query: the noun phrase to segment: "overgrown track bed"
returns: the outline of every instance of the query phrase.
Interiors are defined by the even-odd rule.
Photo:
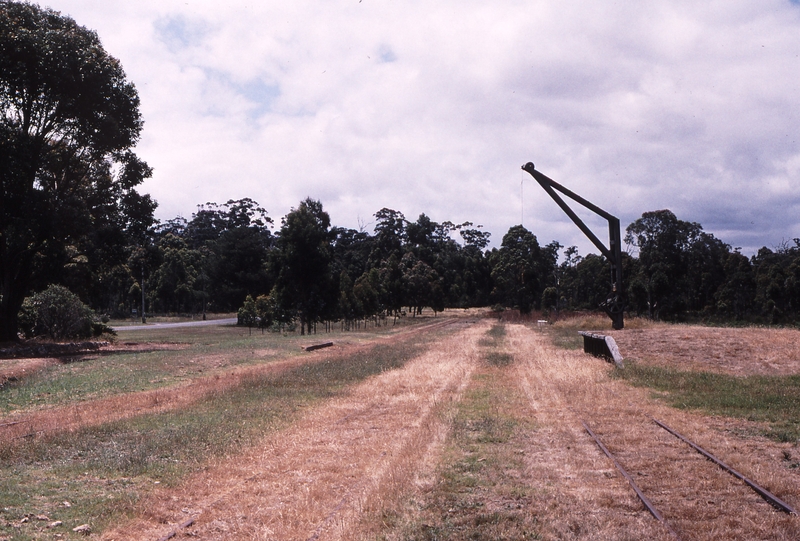
[[[545,487],[541,512],[545,518],[544,537],[599,539],[674,539],[668,531],[650,516],[622,476],[585,431],[580,420],[585,419],[632,476],[638,485],[682,539],[800,539],[800,518],[775,510],[750,489],[651,421],[659,418],[795,507],[800,503],[800,475],[784,457],[793,452],[795,447],[757,437],[742,437],[727,429],[722,420],[671,408],[650,397],[647,391],[607,377],[613,369],[603,361],[580,352],[558,349],[550,345],[548,337],[529,328],[508,326],[516,357],[526,359],[518,365],[520,385],[526,391],[539,431],[528,452],[529,467],[540,473]]]
[[[176,385],[131,393],[122,393],[104,398],[83,401],[65,406],[49,407],[39,411],[16,413],[0,417],[0,445],[9,445],[21,439],[77,429],[154,413],[161,413],[186,407],[199,401],[210,394],[224,392],[239,386],[255,377],[275,376],[304,365],[324,362],[329,359],[354,354],[373,346],[343,344],[323,352],[316,352],[300,357],[293,357],[254,366],[237,367],[220,371],[210,376],[202,376],[202,369],[197,375]],[[442,318],[442,320],[416,326],[379,337],[382,342],[398,343],[412,335],[431,331],[454,324],[460,319]],[[123,344],[124,351],[138,350],[135,344]],[[147,350],[159,349],[160,345],[148,345]],[[176,349],[173,345],[167,344],[162,349]],[[41,359],[45,365],[47,360]]]
[[[83,400],[81,407],[94,407],[97,418],[76,419],[67,415],[59,420],[65,425],[75,422],[69,431],[60,426],[57,413],[67,414],[72,406],[29,412],[27,418],[52,412],[52,430],[0,444],[0,540],[9,537],[23,541],[50,539],[57,533],[64,539],[82,539],[82,534],[70,529],[88,523],[94,532],[100,532],[137,511],[137,501],[145,501],[154,488],[173,487],[196,472],[208,471],[223,461],[245,467],[238,459],[266,438],[288,428],[312,411],[348,394],[365,380],[396,372],[458,330],[472,324],[465,318],[439,318],[433,321],[436,328],[456,323],[455,327],[425,331],[432,319],[389,333],[382,332],[358,333],[338,347],[311,353],[300,352],[300,341],[287,337],[249,337],[231,328],[213,335],[215,360],[196,359],[203,368],[224,362],[223,355],[254,356],[253,362],[263,364],[264,373],[254,373],[240,379],[231,372],[259,369],[254,365],[220,367],[217,374],[201,379],[209,382],[208,392],[192,394],[201,389],[186,383],[166,389],[171,398],[149,410],[131,411],[129,417],[112,420],[135,408],[136,400],[147,393],[122,393],[116,408],[102,409],[110,404],[101,400]],[[171,369],[170,363],[185,362],[191,350],[172,351],[153,368]],[[285,351],[288,357],[282,364],[272,351]],[[115,539],[142,539],[136,534],[123,533]],[[203,337],[196,352],[203,353],[209,340]],[[9,425],[0,430],[31,429],[26,426]],[[258,346],[271,349],[268,357],[259,354]],[[46,528],[51,522],[63,522],[56,530]],[[268,365],[282,365],[280,370],[268,371]],[[58,377],[61,372],[46,372],[43,376]],[[279,348],[276,344],[286,341],[291,348]]]
[[[441,405],[458,399],[476,363],[478,337],[484,332],[486,324],[463,322],[464,328],[440,339],[436,347],[398,368],[372,377],[343,396],[320,405],[287,429],[269,436],[243,453],[212,465],[175,488],[160,491],[137,506],[137,518],[103,534],[103,539],[157,539],[169,535],[190,517],[197,519],[183,534],[209,539],[356,539],[360,514],[366,510],[380,510],[385,502],[396,500],[403,488],[416,482],[436,463],[436,454],[445,429],[436,412]]]
[[[673,526],[682,522],[688,522],[687,508],[695,507],[681,502],[706,501],[721,510],[728,505],[739,507],[752,505],[759,511],[770,514],[774,509],[797,516],[797,511],[793,507],[753,481],[743,476],[703,448],[698,446],[658,420],[650,420],[654,424],[676,437],[681,444],[672,445],[663,438],[649,442],[658,451],[637,447],[630,443],[613,441],[604,434],[598,435],[582,420],[584,428],[627,480],[649,512],[676,538],[681,538]],[[693,477],[686,477],[678,465],[682,463],[692,471]],[[647,445],[647,435],[640,440],[643,445]],[[701,459],[699,463],[695,453],[699,451]],[[718,515],[711,515],[708,520],[715,520]],[[669,507],[668,511],[662,510],[662,505]],[[664,477],[672,481],[666,484]],[[657,483],[649,480],[658,479]],[[643,456],[648,458],[636,460]]]

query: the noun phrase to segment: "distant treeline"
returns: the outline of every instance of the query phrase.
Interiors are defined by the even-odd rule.
[[[147,313],[242,312],[245,323],[299,323],[304,331],[321,321],[341,321],[347,325],[366,318],[416,313],[426,306],[434,310],[488,306],[529,311],[595,310],[610,292],[610,269],[603,256],[579,256],[576,246],[565,248],[555,241],[542,246],[534,234],[518,224],[508,229],[499,248],[487,250],[490,233],[471,223],[434,222],[424,214],[410,222],[401,212],[386,208],[376,212],[373,232],[332,226],[320,202],[307,199],[285,216],[277,230],[265,210],[250,198],[220,204],[202,204],[189,220],[178,218],[154,225],[145,237],[139,235],[135,243],[113,246],[98,238],[98,246],[86,246],[70,260],[55,280],[70,288],[94,309],[118,318],[141,309],[143,287]],[[625,240],[629,248],[623,263],[628,313],[668,320],[705,319],[724,321],[754,321],[773,324],[795,323],[800,305],[800,239],[774,250],[763,248],[750,259],[704,230],[700,224],[679,220],[669,209],[646,213],[627,227]]]

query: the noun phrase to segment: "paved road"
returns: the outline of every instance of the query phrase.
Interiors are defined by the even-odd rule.
[[[157,323],[141,325],[120,326],[112,327],[116,332],[145,329],[159,329],[183,327],[205,326],[212,325],[227,325],[236,324],[238,318],[223,318],[225,319],[220,319],[201,321],[203,320],[172,323]]]

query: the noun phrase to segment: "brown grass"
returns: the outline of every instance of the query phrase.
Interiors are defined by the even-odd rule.
[[[237,368],[228,372],[207,377],[194,378],[182,385],[159,389],[115,395],[107,398],[87,401],[71,405],[4,417],[2,423],[9,423],[0,430],[0,443],[9,443],[26,436],[47,434],[64,431],[73,431],[84,427],[95,426],[108,422],[131,418],[140,415],[170,411],[187,407],[202,400],[213,393],[220,393],[238,386],[256,376],[278,374],[308,363],[321,362],[322,356],[318,355],[313,357],[296,358],[253,367]]]
[[[392,498],[397,486],[405,486],[417,479],[424,484],[425,470],[418,467],[420,463],[433,463],[442,431],[433,414],[438,404],[455,399],[474,366],[476,339],[482,330],[472,327],[445,339],[435,351],[425,354],[402,368],[371,378],[354,389],[346,398],[336,399],[315,410],[291,428],[267,439],[263,444],[242,455],[212,465],[177,490],[164,490],[141,505],[139,517],[131,523],[103,535],[103,539],[138,539],[157,538],[190,516],[197,516],[197,522],[186,533],[205,539],[352,539],[359,513]]]
[[[541,427],[528,456],[530,468],[540,480],[544,498],[536,502],[545,518],[547,537],[595,539],[670,539],[666,533],[644,510],[627,484],[579,425],[584,418],[635,478],[645,493],[682,537],[689,539],[800,539],[800,520],[774,511],[753,492],[652,423],[650,416],[659,418],[793,505],[800,503],[800,474],[787,468],[781,454],[791,447],[758,438],[741,438],[728,431],[723,420],[676,410],[649,399],[647,392],[608,378],[609,364],[582,353],[553,348],[545,336],[522,327],[511,327],[508,336],[525,362],[519,365],[519,379],[528,396],[537,422]]]
[[[12,445],[24,437],[78,429],[147,414],[164,412],[188,407],[215,393],[222,393],[258,376],[277,375],[306,364],[322,362],[329,358],[371,347],[367,345],[338,344],[333,347],[308,353],[302,356],[246,367],[238,367],[218,372],[210,376],[196,376],[180,384],[158,389],[120,394],[104,398],[30,412],[13,413],[0,418],[0,444]],[[181,344],[130,343],[112,345],[113,351],[147,351],[165,349],[183,349]],[[422,332],[446,325],[454,320],[442,318],[423,326],[406,329],[379,338],[385,341],[398,341],[409,334]],[[196,361],[203,367],[223,368],[227,363],[229,354],[204,355]],[[58,361],[54,359],[13,360],[23,369],[27,360],[38,369]],[[271,350],[253,351],[255,357],[263,357],[271,354]]]
[[[578,351],[555,348],[547,334],[513,323],[486,336],[493,320],[485,319],[477,324],[462,319],[462,328],[404,367],[371,377],[343,396],[320,404],[287,429],[266,437],[259,445],[209,464],[178,487],[160,489],[139,503],[133,520],[101,535],[103,539],[158,539],[192,517],[197,522],[179,535],[207,539],[431,539],[427,524],[447,525],[456,517],[460,524],[475,525],[463,539],[514,539],[498,533],[492,538],[481,521],[500,519],[519,520],[536,539],[671,539],[667,531],[646,512],[625,481],[580,425],[583,418],[604,441],[683,539],[800,539],[800,519],[776,512],[750,490],[651,422],[651,416],[662,420],[797,508],[800,504],[800,472],[797,445],[754,437],[745,422],[677,410],[651,398],[648,391],[609,377],[611,365]],[[630,321],[623,332],[614,334],[624,354],[673,367],[712,365],[735,374],[790,371],[796,332],[755,329],[711,329]],[[337,346],[339,351],[321,350],[295,360],[230,370],[223,375],[196,379],[184,386],[132,394],[62,408],[47,422],[35,416],[56,412],[33,412],[24,419],[52,430],[95,423],[134,414],[138,403],[144,412],[185,407],[204,393],[223,392],[252,371],[289,369],[298,363],[315,362],[358,346]],[[486,395],[488,416],[517,423],[509,436],[476,446],[462,438],[465,428],[485,414],[466,411]],[[455,461],[480,467],[475,490],[445,493],[443,487]],[[557,332],[573,333],[575,326],[604,331],[604,320],[590,318],[555,323]],[[460,505],[442,506],[456,496],[462,498]],[[7,434],[32,428],[2,427]],[[432,328],[448,322],[432,320]]]
[[[800,331],[795,329],[745,328],[720,328],[683,325],[658,324],[648,328],[637,328],[610,332],[619,346],[623,356],[634,358],[638,363],[665,366],[674,369],[723,373],[737,376],[756,375],[787,375],[800,373]]]
[[[6,359],[0,360],[0,389],[8,382],[15,382],[30,376],[43,370],[48,366],[59,363],[59,360],[52,358],[30,358],[26,359]]]
[[[538,539],[539,519],[531,510],[531,501],[536,496],[532,488],[538,481],[527,476],[523,464],[524,453],[536,428],[528,416],[525,397],[516,386],[514,369],[509,368],[514,361],[503,349],[503,327],[493,326],[487,336],[480,340],[481,360],[461,395],[461,400],[447,405],[439,414],[448,428],[434,476],[424,486],[412,485],[400,490],[403,495],[363,520],[377,525],[368,539],[395,540],[514,540]]]

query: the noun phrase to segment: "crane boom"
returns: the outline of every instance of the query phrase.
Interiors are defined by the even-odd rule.
[[[612,320],[613,329],[623,329],[624,325],[623,315],[624,309],[620,223],[619,219],[554,181],[542,173],[536,170],[533,162],[528,162],[521,168],[530,174],[610,262],[612,289],[600,306],[609,316]],[[562,194],[607,220],[609,231],[609,247],[605,246],[599,239],[569,206],[557,192]]]

